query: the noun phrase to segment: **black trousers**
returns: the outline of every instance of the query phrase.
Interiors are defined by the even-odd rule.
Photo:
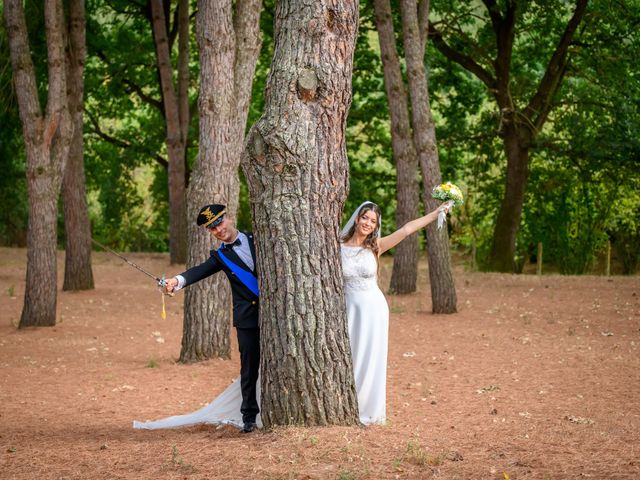
[[[256,386],[258,378],[260,362],[260,328],[236,328],[240,355],[241,373],[241,386],[242,400],[241,411],[244,422],[255,422],[257,414],[259,413],[259,406],[256,397]]]

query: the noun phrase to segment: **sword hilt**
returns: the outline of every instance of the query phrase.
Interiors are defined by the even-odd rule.
[[[174,292],[166,292],[165,289],[167,284],[165,276],[165,274],[164,273],[160,279],[158,279],[158,285],[161,289],[163,294],[172,297],[175,295]]]

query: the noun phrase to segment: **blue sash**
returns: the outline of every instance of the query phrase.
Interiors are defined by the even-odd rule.
[[[259,290],[258,283],[257,279],[252,273],[245,270],[238,265],[229,260],[222,252],[220,248],[218,251],[219,256],[226,265],[237,277],[248,289],[258,297],[259,297]]]

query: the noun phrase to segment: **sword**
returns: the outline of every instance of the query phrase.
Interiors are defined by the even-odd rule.
[[[164,274],[161,278],[155,276],[142,268],[136,264],[110,248],[102,244],[96,240],[92,238],[92,241],[97,245],[106,251],[118,257],[123,260],[128,264],[156,281],[159,287],[163,288],[166,286],[166,282]]]

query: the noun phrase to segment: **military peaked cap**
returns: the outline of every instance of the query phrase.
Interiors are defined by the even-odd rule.
[[[226,206],[218,204],[212,204],[206,206],[201,209],[197,217],[197,225],[212,228],[218,225],[223,219],[223,217],[226,212]]]

